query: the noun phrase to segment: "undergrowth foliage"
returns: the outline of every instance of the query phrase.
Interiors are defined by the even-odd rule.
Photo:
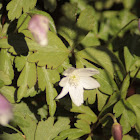
[[[0,113],[0,140],[63,140],[67,139],[72,140],[118,140],[122,138],[124,140],[139,140],[140,138],[140,74],[140,36],[138,23],[140,14],[140,2],[137,0],[126,0],[122,1],[114,0],[99,1],[73,0],[23,0],[0,0],[0,4],[1,10],[0,15],[1,19],[0,28],[0,96],[5,99],[7,104],[12,103],[13,116],[8,125],[1,123],[2,117]],[[96,75],[89,75],[99,83],[96,89],[88,88],[84,89],[82,105],[78,106],[75,105],[68,94],[60,100],[56,97],[60,94],[62,89],[59,84],[63,77],[63,72],[72,67],[77,68],[88,68],[95,69],[100,73]],[[50,28],[44,29],[47,31],[45,35],[46,39],[42,47],[40,40],[36,41],[36,35],[32,34],[28,27],[31,20],[36,14],[46,18]],[[10,121],[5,119],[5,122]],[[113,132],[110,131],[113,127]],[[2,105],[0,104],[0,110]]]

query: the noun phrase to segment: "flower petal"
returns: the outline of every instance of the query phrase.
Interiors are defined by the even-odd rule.
[[[2,95],[0,93],[0,124],[4,126],[6,126],[11,119],[13,118],[12,106],[8,100]]]
[[[94,79],[90,77],[80,77],[80,84],[86,89],[92,89],[100,87],[100,84]]]
[[[59,83],[60,86],[63,87],[67,84],[68,80],[68,77],[64,77],[64,79],[63,77]]]
[[[63,72],[63,75],[67,76],[71,74],[75,69],[74,67],[71,67],[69,68]]]
[[[75,86],[71,86],[69,89],[69,93],[71,98],[73,102],[76,106],[80,106],[84,101],[83,97],[83,93],[84,91],[82,86],[80,85],[76,87]]]
[[[40,15],[34,15],[29,22],[28,27],[29,31],[30,30],[34,37],[37,42],[38,43],[42,46],[46,46],[48,44],[47,33],[49,29],[49,21],[47,17]]]
[[[69,89],[69,84],[66,84],[66,86],[64,86],[61,92],[56,98],[56,99],[60,99],[66,95],[68,93]]]
[[[91,76],[97,74],[99,74],[99,71],[93,68],[82,68],[74,70],[77,72],[79,76]]]

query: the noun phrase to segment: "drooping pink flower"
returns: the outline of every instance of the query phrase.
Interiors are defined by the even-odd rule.
[[[112,126],[112,135],[114,139],[115,140],[122,140],[123,135],[122,134],[122,126],[118,123],[114,123]]]
[[[35,38],[36,42],[42,46],[46,46],[48,42],[47,35],[47,33],[49,29],[49,21],[47,17],[40,15],[34,15],[29,22],[28,27],[28,28],[31,32],[32,33],[34,38]]]
[[[13,118],[12,106],[9,102],[4,96],[0,94],[0,123],[1,125],[6,126],[11,119]]]
[[[138,28],[140,32],[140,18],[138,21]]]

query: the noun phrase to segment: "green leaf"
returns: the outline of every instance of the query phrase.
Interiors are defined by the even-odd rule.
[[[77,4],[73,3],[74,4],[70,3],[66,2],[68,3],[66,3],[62,6],[62,10],[61,10],[65,18],[71,22],[77,21],[76,20],[76,16],[78,11]]]
[[[14,87],[10,86],[2,86],[4,87],[0,88],[0,93],[4,95],[9,101],[9,102],[14,103],[15,103],[15,91],[16,89]]]
[[[134,125],[136,122],[136,116],[133,110],[133,108],[131,104],[127,101],[123,100],[121,100],[117,103],[116,103],[113,109],[113,113],[114,112],[116,117],[119,117],[121,115],[120,123],[123,129],[123,134],[125,134],[130,131],[132,126],[134,126]]]
[[[114,80],[111,76],[110,73],[109,73],[105,70],[99,69],[100,74],[99,72],[99,74],[94,76],[96,79],[97,77],[97,80],[100,84],[100,88],[99,86],[100,91],[101,91],[106,94],[109,95],[113,94],[114,91],[118,91],[118,88]]]
[[[56,90],[53,86],[53,84],[60,80],[60,77],[58,72],[56,71],[58,70],[53,70],[47,69],[44,67],[37,67],[38,76],[38,80],[39,88],[41,88],[42,91],[45,90],[46,87],[46,99],[47,103],[49,106],[49,110],[50,116],[53,116],[56,110],[56,103],[54,99],[57,95],[57,91]]]
[[[88,100],[89,105],[90,104],[93,104],[95,102],[96,98],[96,92],[98,91],[94,90],[85,90],[84,93],[84,100]]]
[[[0,71],[0,80],[2,81],[3,85],[10,85],[12,82],[9,76],[2,71]]]
[[[26,63],[27,58],[26,57],[21,55],[20,57],[18,56],[16,56],[15,61],[15,66],[19,72],[20,71],[24,68],[24,67]]]
[[[29,115],[32,119],[36,120],[36,119],[35,115],[32,111],[37,111],[36,110],[34,107],[33,110],[31,111],[29,107],[26,103],[22,102],[18,103],[14,105],[14,110],[17,110],[15,111],[14,112],[15,116],[17,113],[20,113],[21,116]],[[16,121],[15,119],[14,121]]]
[[[40,46],[40,49],[36,52],[28,57],[28,61],[31,62],[38,62],[37,65],[39,66],[43,66],[47,65],[47,68],[56,68],[62,64],[68,56],[69,52],[68,50],[63,43],[54,33],[50,32],[48,32],[48,42],[49,42],[47,46],[42,48]]]
[[[49,26],[50,30],[55,33],[56,33],[56,29],[55,24],[53,18],[50,16],[51,15],[43,11],[35,9],[34,11],[34,9],[28,12],[31,14],[36,14],[46,16],[49,20],[49,24],[50,22]]]
[[[129,72],[131,68],[135,61],[134,57],[133,56],[130,52],[128,48],[129,47],[124,47],[124,54],[125,64],[127,72]]]
[[[21,86],[25,84],[28,85],[29,88],[33,87],[35,85],[37,77],[36,79],[36,65],[33,63],[26,62],[26,64],[22,72],[21,73],[17,82],[17,86]]]
[[[4,83],[2,79],[1,81],[1,73],[0,76],[0,88],[4,86]]]
[[[18,101],[24,97],[27,97],[27,90],[28,88],[32,88],[36,83],[37,78],[36,75],[36,67],[35,63],[32,63],[26,62],[25,66],[21,73],[20,74],[19,79],[18,77],[17,85],[19,88],[17,94]]]
[[[114,77],[114,73],[116,72],[114,68],[114,63],[116,63],[120,69],[122,75],[124,75],[125,71],[124,73],[124,69],[122,65],[115,55],[110,51],[106,48],[101,46],[99,47],[93,47],[87,48],[81,51],[77,52],[77,57],[80,58],[80,57],[86,59],[87,59],[101,66],[109,73],[110,73],[110,74],[112,78]]]
[[[58,31],[61,36],[66,39],[66,40],[72,48],[73,47],[82,41],[83,39],[94,26],[94,13],[93,8],[88,8],[84,10],[81,12],[77,21],[77,24],[76,21],[77,9],[77,5],[75,3],[71,4],[66,3],[62,8],[64,15],[61,19],[60,17],[60,26],[58,27]],[[72,9],[74,10],[71,10]]]
[[[135,1],[129,0],[125,0],[123,1],[122,1],[124,5],[125,8],[130,9],[132,8],[135,3]]]
[[[28,14],[24,13],[23,13],[18,20],[17,25],[18,32],[20,32],[26,29],[28,29],[28,23],[31,18]]]
[[[33,87],[27,89],[27,91],[24,97],[30,97],[28,96],[32,97],[36,95],[37,94],[37,90],[36,92],[34,85]]]
[[[0,48],[4,48],[7,49],[11,47],[12,47],[8,42],[7,36],[6,38],[4,38],[0,39]]]
[[[43,89],[44,91],[47,83],[47,81],[48,81],[53,84],[54,84],[60,80],[60,78],[59,74],[57,70],[53,70],[47,69],[44,67],[37,67],[38,79],[39,88],[43,91]]]
[[[35,120],[33,119],[28,115],[28,114],[24,116],[24,121],[25,119],[24,123],[26,120],[26,123],[30,126],[20,126],[20,128],[24,134],[27,140],[34,140],[35,138],[35,134],[37,125]]]
[[[118,11],[116,16],[112,17],[110,17],[109,21],[110,27],[109,25],[110,29],[109,32],[111,32],[109,33],[113,35],[115,34],[123,27],[129,22],[133,19],[136,19],[137,18],[136,15],[135,15],[127,9],[122,10]],[[137,22],[133,22],[133,24],[131,24],[122,30],[123,31],[119,33],[119,36],[121,36],[127,31],[131,29],[133,29],[133,30],[137,28]]]
[[[110,111],[110,107],[111,107],[120,99],[120,95],[119,92],[114,92],[110,97],[107,103],[102,109],[99,115],[97,116],[100,117],[106,114],[104,113],[108,113]]]
[[[28,12],[30,9],[34,8],[34,7],[36,4],[37,0],[29,0],[31,1],[25,0],[13,0],[9,2],[6,8],[8,11],[8,17],[10,20],[14,20],[16,17],[16,19],[19,18],[22,13],[22,9],[24,13]]]
[[[45,104],[43,107],[39,108],[37,114],[40,115],[41,119],[42,120],[47,118],[48,114],[48,106]]]
[[[4,132],[4,133],[0,135],[0,139],[3,140],[25,140],[24,137],[17,133],[13,133],[11,134]]]
[[[86,134],[90,133],[91,129],[90,131],[90,125],[84,120],[77,120],[77,121],[74,125],[78,128],[82,130],[84,130],[82,131],[86,133],[84,134]]]
[[[45,10],[49,10],[50,12],[54,12],[55,8],[56,10],[57,5],[57,1],[55,0],[46,0],[48,1],[44,0],[44,6]]]
[[[86,133],[82,131],[84,130],[74,128],[66,130],[65,130],[60,133],[60,136],[56,137],[55,140],[65,140],[68,136],[68,139],[73,140],[75,140],[80,137],[86,134]]]
[[[95,46],[99,46],[100,44],[100,42],[98,38],[93,32],[89,32],[80,43],[81,44],[85,47],[83,48],[88,47]]]
[[[87,8],[81,12],[77,22],[77,26],[82,29],[86,31],[89,31],[93,29],[94,25],[95,17],[95,13],[93,9],[94,8],[87,7],[89,8]]]
[[[128,73],[123,81],[122,85],[120,90],[121,98],[126,98],[127,93],[130,83],[130,75]]]
[[[54,119],[53,117],[49,117],[46,121],[40,121],[37,127],[36,133],[35,136],[35,140],[40,140],[38,139],[45,140],[51,140],[57,136],[61,131],[69,129],[70,126],[69,125],[70,122],[68,118],[61,117],[59,118],[58,119],[54,124]]]
[[[98,104],[98,109],[100,112],[106,103],[109,96],[102,93],[98,90],[97,92]]]
[[[108,23],[104,23],[102,22],[100,26],[100,29],[98,34],[97,35],[99,38],[104,40],[107,41],[108,39],[110,27],[109,27]],[[99,28],[98,26],[97,30]],[[98,23],[97,22],[97,24],[98,24]]]
[[[6,85],[11,84],[14,77],[14,73],[11,59],[11,55],[7,52],[7,49],[1,49],[0,54],[0,71],[2,71],[0,75],[2,76],[0,76],[2,79],[2,81],[3,79]],[[3,74],[5,75],[2,75]]]
[[[93,122],[94,124],[97,120],[97,117],[93,111],[87,106],[82,105],[78,107],[74,105],[73,106],[71,110],[71,112],[81,113],[83,114],[80,114],[76,117],[78,118],[82,118],[83,119],[88,117],[90,119],[88,120],[86,119],[84,120],[89,122],[89,123]]]
[[[37,121],[34,113],[32,113],[28,106],[28,105],[23,102],[18,103],[20,104],[15,104],[13,109],[14,113],[14,120],[13,118],[12,123],[16,124],[17,125],[22,128],[25,127],[29,127],[29,128],[33,126],[30,126],[30,124],[32,121],[34,126],[35,123],[34,122],[38,123],[37,122]],[[36,111],[33,107],[32,111]],[[29,124],[29,120],[31,121]]]
[[[80,0],[70,0],[72,4],[73,3],[76,3],[78,7],[78,9],[83,10],[86,8],[90,7],[89,4],[90,1]]]
[[[136,95],[131,96],[126,100],[133,106],[135,114],[136,114],[136,126],[135,126],[138,133],[140,133],[140,95],[138,94],[134,94]]]

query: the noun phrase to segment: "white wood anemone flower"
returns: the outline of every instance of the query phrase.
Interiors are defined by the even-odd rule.
[[[0,94],[0,123],[1,125],[6,126],[11,119],[13,118],[12,106],[9,102],[4,96]]]
[[[67,77],[62,78],[60,82],[59,83],[60,86],[64,88],[62,89],[61,93],[55,98],[57,99],[61,99],[63,97],[69,92],[69,94],[73,102],[76,106],[81,106],[79,105],[83,104],[84,100],[83,93],[84,93],[84,89],[94,89],[100,87],[100,85],[96,80],[91,77],[92,76],[96,74],[99,74],[99,71],[93,68],[74,68],[72,67],[64,71],[63,75]]]

